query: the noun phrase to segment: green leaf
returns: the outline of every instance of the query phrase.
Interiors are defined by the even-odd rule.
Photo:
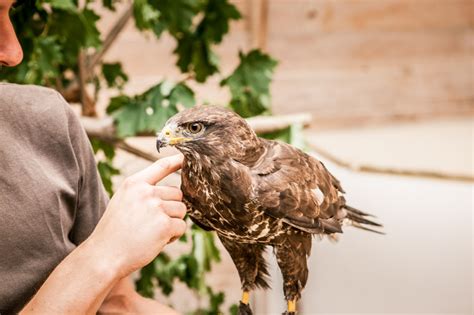
[[[112,11],[115,11],[115,3],[119,1],[117,0],[102,0],[102,2],[103,6]]]
[[[108,161],[99,161],[98,164],[98,170],[102,180],[104,187],[111,197],[113,193],[113,189],[112,176],[120,174],[119,170],[113,167],[113,165]]]
[[[54,34],[58,39],[62,47],[62,51],[65,57],[65,62],[64,66],[68,67],[76,71],[78,59],[77,57],[81,49],[91,47],[98,48],[101,44],[100,34],[96,26],[96,23],[100,17],[91,10],[85,9],[82,11],[73,12],[69,11],[55,11],[52,13],[50,25],[48,30],[50,34]]]
[[[289,143],[295,146],[300,149],[304,150],[306,146],[304,141],[303,126],[302,124],[293,124],[289,126],[289,127],[269,133],[259,134],[260,137],[267,139],[274,140],[278,140],[284,142]]]
[[[99,139],[94,138],[90,140],[93,148],[94,153],[96,154],[101,151],[103,152],[106,159],[106,160],[111,162],[114,159],[115,155],[115,150],[114,146],[110,144]]]
[[[246,55],[242,53],[239,54],[240,60],[240,64],[229,77],[221,81],[221,86],[228,86],[232,96],[230,103],[231,108],[244,118],[270,112],[270,92],[269,88],[272,78],[273,72],[277,62],[267,55],[257,50],[252,50]]]
[[[117,87],[120,89],[122,89],[124,85],[128,80],[128,77],[123,71],[121,63],[117,62],[118,63],[103,63],[102,66],[102,73],[106,81],[108,87]]]
[[[136,27],[140,30],[144,30],[153,28],[156,23],[159,23],[158,18],[160,15],[158,11],[151,5],[145,0],[133,0],[133,14],[135,22]]]
[[[211,265],[213,261],[218,262],[220,261],[220,255],[219,251],[215,245],[214,241],[214,237],[213,233],[205,231],[198,227],[193,224],[192,235],[193,243],[192,254],[196,259],[198,263],[198,273],[202,275],[206,272],[211,271]],[[205,284],[203,279],[199,285],[199,290],[202,292],[205,288]]]
[[[162,88],[164,83],[160,83],[146,91],[145,93],[132,97],[120,96],[112,99],[107,111],[112,114],[116,122],[117,128],[117,136],[122,137],[132,136],[141,133],[150,133],[155,132],[161,129],[169,118],[177,113],[179,104],[188,107],[194,105],[195,101],[193,92],[184,83],[176,84],[170,91],[166,88]],[[165,96],[164,92],[170,94]]]
[[[76,10],[76,6],[72,0],[48,0],[50,1],[45,1],[45,2],[50,4],[52,8],[56,9],[67,10]]]
[[[306,144],[304,140],[304,135],[303,131],[304,127],[303,124],[299,123],[297,124],[292,124],[290,127],[290,139],[289,143],[298,148],[302,150],[306,148]]]
[[[218,58],[212,51],[208,42],[204,38],[189,34],[178,40],[178,45],[174,52],[178,55],[177,64],[181,71],[193,73],[197,82],[205,82],[206,78],[218,72]]]
[[[125,106],[131,102],[131,97],[124,95],[121,95],[111,98],[111,100],[107,108],[106,109],[107,114],[110,114],[115,111]]]
[[[267,133],[259,134],[257,135],[260,137],[271,140],[278,140],[283,142],[290,143],[291,141],[291,129],[292,128],[288,127],[283,129]]]
[[[229,307],[229,311],[230,315],[238,315],[239,309],[238,305],[237,304],[233,304]]]
[[[136,27],[140,30],[152,30],[158,38],[160,37],[163,31],[166,30],[176,38],[181,37],[183,33],[190,33],[193,19],[198,12],[198,8],[200,4],[200,0],[135,0],[133,10]]]
[[[103,152],[105,158],[101,158],[97,164],[98,170],[102,180],[104,187],[110,196],[114,195],[113,194],[113,186],[112,177],[116,175],[120,174],[120,171],[113,166],[113,160],[115,156],[115,150],[114,146],[109,143],[103,141],[99,139],[93,138],[91,141],[92,147],[95,154]]]
[[[139,279],[135,281],[136,288],[138,293],[145,297],[153,298],[154,296],[154,285],[153,281],[155,277],[156,269],[155,265],[156,261],[154,260],[140,270],[140,275]]]
[[[56,37],[50,36],[49,37],[41,36],[33,41],[33,52],[28,63],[28,67],[25,74],[25,83],[36,84],[41,84],[57,77],[60,73],[59,66],[63,60],[63,56],[60,45]]]
[[[210,313],[213,314],[217,314],[221,305],[224,301],[224,294],[221,292],[214,294],[211,288],[209,286],[210,304]]]
[[[178,83],[172,90],[169,96],[170,105],[175,106],[182,105],[187,108],[194,106],[196,102],[195,100],[194,93],[190,88],[183,83]]]
[[[230,20],[237,20],[241,18],[241,15],[235,6],[226,0],[208,0],[207,5],[205,9],[205,13],[204,17],[197,27],[197,32],[203,34],[201,35],[210,42],[215,43],[220,43],[223,37],[229,30],[229,26]]]
[[[192,25],[193,18],[194,18],[198,11],[199,0],[151,0],[150,2],[160,13],[159,21],[173,36],[178,37],[183,33],[189,33]]]
[[[100,33],[95,23],[101,18],[92,10],[85,8],[79,16],[83,24],[83,29],[85,33],[85,47],[93,47],[98,48],[101,44]]]

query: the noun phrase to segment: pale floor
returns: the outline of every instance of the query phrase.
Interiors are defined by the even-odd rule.
[[[326,165],[341,181],[346,191],[349,204],[374,214],[384,223],[387,236],[375,235],[348,227],[338,243],[314,240],[312,255],[309,260],[310,276],[300,307],[303,314],[330,314],[339,313],[366,314],[403,313],[471,314],[473,310],[472,298],[473,266],[473,187],[472,183],[361,173],[355,173],[336,166],[327,161]],[[340,158],[353,162],[389,167],[432,170],[473,175],[473,118],[461,118],[384,126],[326,131],[307,131],[307,139],[324,148]],[[226,291],[226,305],[236,302],[240,297],[238,277],[227,253],[222,252],[223,262],[214,268],[208,279],[214,288]],[[273,290],[266,293],[259,292],[253,299],[255,314],[280,314],[284,307],[281,289],[281,278],[273,259],[272,268]],[[149,164],[125,154],[119,154],[116,165],[129,175]],[[185,299],[185,289],[180,288],[170,299],[179,310],[186,311],[198,304],[192,295]],[[153,153],[154,139],[133,139],[133,143]],[[172,245],[170,249],[174,254],[183,250],[180,245]],[[175,176],[168,181],[176,184],[179,177]]]

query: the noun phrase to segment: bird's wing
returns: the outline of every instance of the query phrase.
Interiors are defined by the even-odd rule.
[[[339,194],[343,191],[338,180],[329,172],[321,162],[288,144],[261,139],[267,150],[257,163],[250,168],[253,185],[253,201],[269,215],[281,219],[288,224],[310,233],[328,233],[341,232],[341,219],[344,215],[341,207],[344,203],[344,198]]]

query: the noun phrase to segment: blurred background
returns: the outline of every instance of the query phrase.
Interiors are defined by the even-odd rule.
[[[27,46],[23,68],[0,75],[4,81],[49,85],[60,91],[81,116],[98,154],[99,169],[110,192],[124,177],[141,169],[160,156],[155,151],[153,132],[160,129],[167,118],[184,107],[209,103],[230,107],[248,118],[259,133],[295,144],[322,160],[343,185],[348,203],[376,215],[385,226],[385,237],[347,227],[337,244],[315,238],[309,263],[310,277],[298,307],[301,314],[417,314],[473,314],[473,229],[474,1],[460,0],[243,0],[109,1],[100,2],[39,1],[49,18],[29,16],[21,6],[13,13]],[[166,254],[136,275],[138,288],[183,312],[199,314],[233,313],[240,296],[240,281],[229,256],[213,236],[193,229],[186,240],[169,246]],[[269,249],[267,255],[272,263],[272,290],[258,292],[251,297],[255,314],[280,314],[286,307],[281,288],[281,276]],[[83,22],[64,27],[77,14]],[[179,174],[169,178],[166,183],[179,184]],[[51,27],[35,29],[38,20]],[[76,50],[69,45],[77,39]],[[166,149],[161,156],[174,152]]]

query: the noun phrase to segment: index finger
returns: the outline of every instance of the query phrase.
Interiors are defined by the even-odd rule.
[[[158,182],[165,177],[181,168],[182,163],[184,158],[182,154],[178,154],[168,157],[162,158],[155,162],[151,165],[144,169],[136,173],[132,176],[135,180],[144,181],[152,185],[154,185]]]

